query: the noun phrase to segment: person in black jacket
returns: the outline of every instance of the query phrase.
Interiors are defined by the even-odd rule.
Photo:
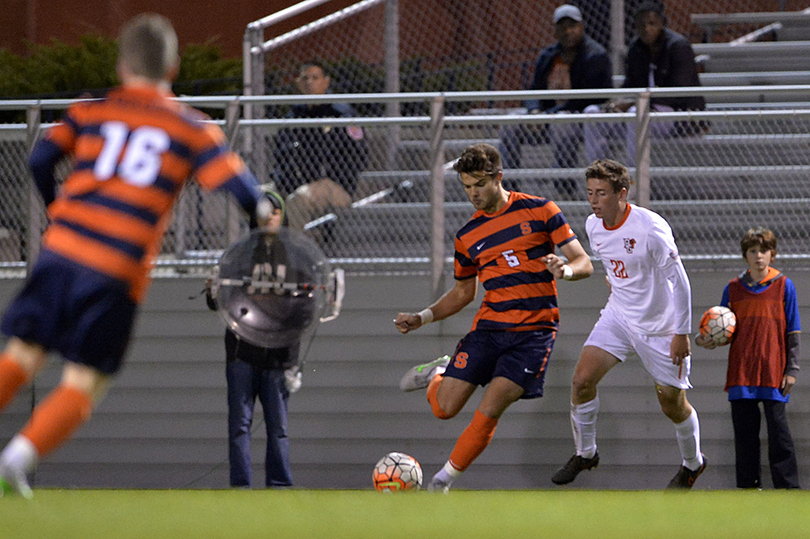
[[[538,90],[597,89],[612,87],[612,68],[610,59],[605,49],[591,38],[585,35],[581,11],[575,6],[566,4],[556,9],[553,18],[556,43],[543,49],[537,61],[533,81],[529,89]],[[561,168],[576,166],[578,159],[577,150],[583,137],[581,124],[552,124],[546,129],[541,126],[508,126],[501,130],[501,149],[504,168],[521,168],[521,145],[550,142],[553,147],[555,166]],[[598,111],[598,105],[605,100],[596,99],[541,100],[526,100],[525,105],[530,114],[576,113]]]
[[[368,164],[368,151],[363,129],[358,126],[339,127],[297,127],[281,129],[275,138],[274,154],[276,166],[274,179],[279,190],[287,196],[287,211],[290,228],[301,231],[306,223],[324,213],[331,207],[345,207],[350,205],[358,177]],[[331,80],[323,65],[316,62],[308,62],[302,65],[296,83],[299,93],[306,95],[327,95]],[[350,105],[341,103],[295,104],[286,118],[340,118],[353,117],[357,114]]]
[[[262,403],[267,439],[265,462],[265,486],[270,487],[291,486],[293,481],[289,461],[289,442],[287,434],[287,406],[290,393],[300,388],[301,380],[299,357],[300,340],[295,340],[291,345],[278,348],[268,348],[254,345],[242,339],[228,327],[225,334],[230,482],[232,488],[250,488],[252,483],[250,447],[251,429],[256,398]],[[285,258],[278,248],[268,249],[269,253],[260,252],[262,247],[270,244],[259,242],[250,262],[255,269],[269,266],[275,275],[282,261],[274,259]],[[273,214],[263,229],[274,235],[280,230],[284,216],[284,200],[280,194],[270,189],[263,189],[266,196],[273,205]],[[218,306],[209,281],[206,287],[206,299],[209,309],[217,310]]]
[[[663,5],[656,1],[646,0],[639,5],[634,17],[634,25],[637,35],[630,45],[626,62],[626,76],[623,88],[682,87],[696,87],[701,86],[692,46],[684,36],[666,27],[666,18]],[[705,110],[706,102],[704,96],[655,97],[651,99],[651,111],[665,112],[695,110]],[[704,127],[702,123],[656,121],[650,124],[650,136],[657,138],[698,134]],[[636,112],[635,101],[630,98],[608,102],[603,109],[608,112]],[[635,164],[636,144],[636,129],[630,128],[625,130],[629,164]]]

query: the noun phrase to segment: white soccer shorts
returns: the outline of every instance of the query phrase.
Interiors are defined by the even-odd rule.
[[[658,384],[684,389],[692,388],[689,378],[691,367],[691,356],[685,357],[682,366],[674,365],[670,356],[670,347],[673,335],[652,335],[644,334],[632,329],[618,317],[607,309],[604,309],[586,341],[583,346],[594,346],[606,351],[623,362],[633,355],[638,356],[647,371]]]

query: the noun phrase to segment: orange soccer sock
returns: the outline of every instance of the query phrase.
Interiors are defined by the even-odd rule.
[[[35,407],[31,418],[20,434],[26,437],[36,448],[38,456],[42,457],[57,448],[65,441],[82,425],[89,419],[92,411],[92,400],[88,394],[75,388],[61,385],[55,388],[46,398]]]
[[[438,389],[441,384],[443,377],[439,375],[435,375],[430,381],[427,390],[427,399],[435,416],[440,419],[448,419],[454,416],[444,411],[439,404],[437,398]]]
[[[498,422],[498,419],[489,418],[479,411],[477,409],[471,422],[460,436],[449,458],[449,462],[456,470],[463,471],[486,449],[492,438]]]
[[[0,412],[13,400],[20,388],[28,382],[28,375],[23,367],[13,359],[11,355],[7,352],[3,352],[0,356]]]

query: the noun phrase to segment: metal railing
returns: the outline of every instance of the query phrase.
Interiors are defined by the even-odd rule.
[[[233,146],[263,179],[278,164],[273,161],[274,136],[280,129],[361,126],[376,149],[359,179],[352,208],[337,208],[312,226],[329,228],[327,254],[349,270],[384,271],[407,268],[430,272],[438,284],[452,252],[452,236],[473,211],[449,173],[449,164],[465,145],[483,140],[499,143],[501,130],[512,125],[538,130],[587,125],[631,126],[636,132],[637,149],[633,196],[637,203],[657,210],[670,220],[685,258],[737,260],[738,239],[748,226],[761,224],[775,228],[780,240],[780,258],[810,260],[810,224],[804,216],[810,204],[810,165],[807,134],[810,129],[810,86],[793,86],[490,92],[297,96],[239,96],[182,98],[192,106],[226,109],[226,119],[219,121]],[[0,221],[9,239],[0,238],[0,268],[23,269],[35,256],[45,217],[25,167],[26,157],[41,128],[39,121],[41,110],[66,108],[72,100],[26,101],[0,101],[0,110],[27,110],[27,124],[0,125],[0,182],[7,194]],[[236,210],[223,194],[203,194],[191,183],[181,195],[157,266],[177,273],[210,266],[222,250],[245,230]],[[449,102],[481,104],[529,99],[566,99],[634,97],[638,105],[637,113],[532,115],[477,109],[466,115],[445,115]],[[245,106],[284,106],[327,102],[360,103],[425,103],[428,115],[309,119],[244,118],[241,113]],[[574,167],[560,168],[547,159],[548,143],[524,149],[529,156],[521,168],[505,169],[505,178],[513,187],[558,199],[557,182],[582,179],[583,156]],[[700,94],[719,102],[725,96],[790,96],[794,99],[782,109],[771,106],[747,110],[720,110],[662,113],[650,111],[649,102],[656,97]],[[654,138],[653,126],[666,122],[709,123],[708,132],[662,140]],[[559,199],[559,203],[575,230],[581,235],[589,208],[582,195]],[[391,148],[387,130],[395,125],[405,136],[398,147]],[[247,134],[263,144],[245,152],[244,139]],[[392,166],[389,155],[400,155]],[[806,96],[804,103],[795,101],[796,96]]]

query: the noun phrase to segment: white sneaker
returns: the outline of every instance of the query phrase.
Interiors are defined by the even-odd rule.
[[[450,489],[450,484],[443,481],[434,476],[431,480],[427,487],[428,492],[433,492],[445,494],[448,494]]]
[[[33,493],[28,483],[25,473],[18,470],[13,470],[7,467],[0,468],[0,498],[15,493],[29,500],[33,498]]]
[[[444,372],[451,359],[447,354],[430,362],[412,367],[401,379],[399,386],[402,391],[408,392],[426,388],[433,377]]]

